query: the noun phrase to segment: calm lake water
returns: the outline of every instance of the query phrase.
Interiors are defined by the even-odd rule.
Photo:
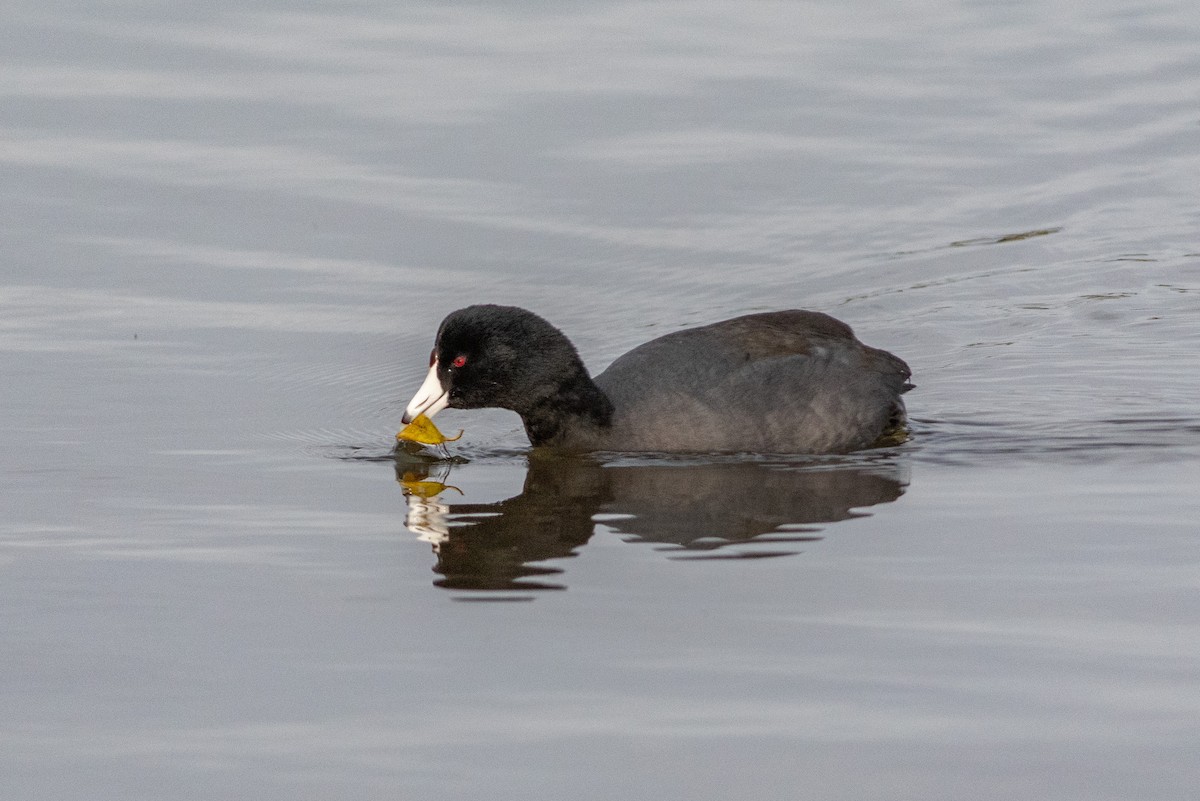
[[[67,2],[11,0],[0,13],[0,791],[4,799],[1075,799],[1194,799],[1200,761],[1200,4],[1165,2],[516,4]],[[447,463],[389,453],[441,316],[469,302],[509,302],[541,312],[572,337],[593,372],[651,336],[752,311],[796,307],[829,311],[914,367],[909,443],[845,457],[535,457],[511,412],[444,412],[442,429],[466,431]]]

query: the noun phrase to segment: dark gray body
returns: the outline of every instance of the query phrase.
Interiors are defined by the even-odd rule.
[[[747,316],[670,334],[646,343],[620,357],[593,380],[613,403],[614,411],[610,428],[582,430],[576,443],[562,443],[592,449],[675,451],[842,452],[869,446],[904,423],[904,407],[900,396],[908,387],[909,370],[903,361],[887,352],[862,345],[848,326],[824,314],[795,310]]]

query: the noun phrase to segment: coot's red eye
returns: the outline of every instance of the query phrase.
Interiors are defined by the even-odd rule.
[[[454,358],[452,362],[452,366],[456,368],[460,368],[464,366],[467,362],[467,357],[464,355],[459,355]]]

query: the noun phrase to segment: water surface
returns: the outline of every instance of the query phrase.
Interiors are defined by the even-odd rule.
[[[567,5],[187,4],[134,2],[96,6],[13,2],[0,13],[0,480],[0,793],[6,798],[847,798],[1189,799],[1200,776],[1200,604],[1195,492],[1200,458],[1200,212],[1195,187],[1200,170],[1200,12],[1188,3],[958,4],[671,3]],[[739,314],[795,306],[831,312],[914,367],[909,442],[850,456],[630,457],[548,461],[528,452],[518,419],[508,411],[444,412],[443,429],[466,429],[452,464],[390,457],[393,436],[443,314],[474,301],[522,304],[566,330],[593,372],[649,337]]]

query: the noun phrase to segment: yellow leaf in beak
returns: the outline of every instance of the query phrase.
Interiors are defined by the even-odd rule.
[[[438,445],[460,439],[463,433],[462,429],[455,437],[446,437],[435,425],[430,418],[422,414],[417,416],[414,420],[396,435],[398,440],[406,440],[428,445]]]

